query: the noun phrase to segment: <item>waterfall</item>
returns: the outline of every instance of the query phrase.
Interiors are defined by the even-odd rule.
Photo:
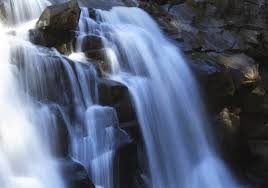
[[[34,27],[35,20],[47,6],[51,4],[49,0],[3,0],[9,24],[13,24],[13,28],[6,27],[0,23],[0,87],[0,182],[1,188],[59,188],[69,187],[62,177],[61,161],[74,161],[83,165],[97,187],[104,188],[118,187],[115,166],[115,155],[121,145],[131,142],[127,133],[120,129],[117,114],[114,108],[100,105],[99,98],[99,85],[104,78],[99,77],[93,62],[84,55],[82,48],[85,37],[93,34],[102,38],[107,61],[111,71],[105,75],[107,80],[120,82],[128,88],[132,98],[145,145],[150,177],[149,187],[156,188],[226,188],[235,188],[239,187],[224,164],[216,153],[214,146],[210,142],[210,132],[206,115],[198,90],[197,84],[180,51],[169,42],[149,15],[137,8],[116,7],[109,11],[96,10],[96,20],[91,19],[87,8],[81,8],[82,11],[77,32],[76,44],[72,47],[73,53],[68,57],[61,54],[55,50],[33,45],[28,39],[28,30]],[[15,31],[14,37],[10,31]]]
[[[107,57],[112,67],[111,79],[119,81],[125,84],[129,89],[134,101],[139,122],[146,148],[149,165],[151,180],[151,185],[148,187],[159,188],[167,187],[170,188],[199,188],[201,187],[212,188],[238,187],[223,163],[216,154],[213,147],[209,142],[209,136],[208,123],[204,109],[199,94],[196,82],[190,70],[178,49],[171,44],[163,35],[155,22],[143,11],[137,8],[130,8],[118,7],[108,11],[98,11],[98,21],[101,25],[101,36],[106,39],[104,40]]]
[[[61,188],[65,187],[64,183],[61,178],[57,164],[52,154],[52,145],[55,138],[56,128],[55,117],[52,116],[50,110],[40,104],[31,97],[29,90],[31,88],[23,83],[22,69],[24,63],[37,62],[36,54],[40,51],[33,45],[27,41],[27,35],[28,27],[33,27],[32,19],[36,19],[41,13],[44,8],[48,5],[48,1],[29,1],[4,1],[4,5],[7,12],[7,19],[19,25],[19,27],[9,28],[0,25],[0,38],[1,42],[0,53],[0,103],[1,107],[0,134],[0,184],[2,188],[39,188],[56,187]],[[15,31],[16,36],[9,34],[10,31]],[[27,22],[31,22],[22,25],[22,22]]]

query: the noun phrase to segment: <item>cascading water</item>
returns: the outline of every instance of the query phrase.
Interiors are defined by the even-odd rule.
[[[7,16],[8,21],[12,23],[19,24],[30,20],[34,18],[38,18],[45,7],[49,6],[50,4],[51,3],[47,0],[3,0]]]
[[[226,168],[215,153],[209,143],[206,132],[208,134],[206,115],[203,109],[201,100],[198,94],[198,89],[194,79],[181,54],[163,35],[156,24],[146,13],[139,9],[135,8],[119,8],[114,8],[110,11],[98,11],[98,15],[101,26],[108,60],[111,64],[113,72],[111,78],[124,83],[129,89],[133,98],[146,147],[149,164],[151,180],[150,187],[157,188],[161,188],[165,187],[172,188],[198,188],[202,187],[209,188],[223,188],[227,187],[234,188],[238,187]]]
[[[97,88],[96,89],[98,79],[95,70],[91,75],[85,72],[84,68],[78,63],[76,63],[75,68],[77,74],[79,84],[81,87],[82,94],[85,107],[81,112],[80,110],[78,117],[83,118],[78,121],[83,125],[84,132],[81,132],[81,128],[76,128],[70,132],[74,133],[72,136],[72,156],[79,161],[85,166],[87,167],[92,179],[95,184],[105,188],[112,188],[116,184],[114,174],[114,155],[117,148],[125,142],[128,142],[128,137],[123,131],[119,129],[117,117],[115,110],[110,107],[103,107],[98,105],[98,94],[96,94]],[[69,57],[77,61],[88,62],[81,53],[81,47],[84,39],[90,31],[94,30],[94,21],[89,16],[87,8],[81,8],[81,15],[78,30],[78,36],[76,40],[75,52]],[[92,83],[90,89],[88,86],[90,78],[95,80],[92,88]],[[95,92],[96,99],[92,96]]]
[[[23,86],[19,60],[29,53],[26,51],[30,50],[33,54],[37,51],[36,47],[25,40],[27,31],[27,28],[13,28],[17,34],[17,36],[6,34],[11,30],[0,25],[0,38],[1,42],[0,53],[0,102],[1,106],[0,135],[0,159],[1,163],[0,168],[0,184],[2,188],[39,188],[56,187],[61,188],[65,186],[58,171],[58,166],[52,155],[51,146],[47,141],[55,139],[52,133],[56,130],[53,118],[50,114],[49,110],[39,106],[39,104],[33,100],[29,94],[27,87]],[[38,17],[47,4],[47,1],[4,1],[7,11],[8,19],[15,21],[18,25],[24,22]],[[28,61],[36,61],[36,59],[32,58]]]

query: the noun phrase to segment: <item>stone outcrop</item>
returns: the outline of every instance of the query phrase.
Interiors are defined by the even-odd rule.
[[[49,47],[55,47],[61,52],[67,54],[69,53],[71,40],[75,36],[75,32],[80,16],[81,11],[78,4],[77,0],[72,0],[62,4],[58,4],[47,7],[44,11],[36,24],[36,28],[31,30],[30,31],[30,40],[35,44],[41,45]]]

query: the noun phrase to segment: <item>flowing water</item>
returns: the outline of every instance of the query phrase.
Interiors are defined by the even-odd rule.
[[[108,63],[111,67],[110,79],[118,81],[127,86],[133,99],[138,119],[145,144],[151,181],[148,187],[157,188],[226,188],[237,188],[237,185],[224,165],[215,153],[213,146],[209,142],[208,136],[210,132],[207,125],[206,114],[203,108],[198,92],[198,88],[192,74],[179,51],[163,35],[155,22],[144,12],[137,8],[130,8],[118,7],[108,11],[97,10],[97,22],[91,19],[86,8],[81,8],[82,12],[78,28],[78,37],[73,48],[74,53],[67,57],[61,55],[57,51],[35,46],[28,41],[27,30],[34,26],[35,20],[45,7],[51,4],[48,0],[5,0],[4,4],[7,11],[8,21],[19,26],[11,29],[0,25],[0,117],[0,182],[1,188],[62,188],[66,186],[59,172],[58,159],[70,156],[84,165],[96,186],[107,188],[117,187],[114,159],[116,151],[121,145],[130,141],[126,133],[119,128],[117,116],[114,108],[100,106],[98,88],[101,80],[91,62],[83,55],[82,48],[84,37],[90,34],[102,36]],[[12,30],[16,30],[16,37],[6,33]]]
[[[134,101],[138,118],[145,143],[149,165],[151,179],[151,183],[150,187],[157,188],[198,188],[202,187],[211,188],[222,188],[229,187],[236,188],[237,186],[225,166],[218,158],[209,142],[208,136],[209,134],[206,117],[206,113],[203,109],[202,102],[198,93],[198,88],[193,76],[178,49],[173,46],[164,36],[154,21],[143,11],[137,8],[129,8],[119,7],[114,8],[110,11],[98,11],[99,22],[101,22],[102,35],[105,45],[107,57],[112,67],[112,73],[111,78],[124,83],[129,89]]]
[[[32,55],[37,52],[36,47],[29,43],[26,39],[27,28],[29,24],[26,24],[21,27],[13,28],[17,33],[17,37],[6,33],[11,32],[11,28],[5,28],[0,22],[0,38],[1,42],[0,53],[0,115],[0,177],[0,182],[1,188],[30,188],[65,187],[58,171],[58,166],[53,159],[51,145],[47,141],[54,138],[53,133],[55,130],[55,125],[48,109],[40,107],[37,102],[33,101],[22,82],[21,71],[18,60],[22,60],[24,56],[30,51]],[[4,1],[5,5],[8,11],[8,18],[19,25],[26,21],[37,18],[48,3],[44,1]],[[31,58],[30,61],[36,61],[37,59]]]

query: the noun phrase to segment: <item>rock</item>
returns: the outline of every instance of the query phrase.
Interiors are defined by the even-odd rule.
[[[236,165],[238,165],[235,163],[239,162],[240,158],[244,152],[241,145],[243,144],[240,135],[240,127],[241,129],[240,117],[241,109],[237,108],[231,109],[225,107],[219,114],[218,117],[216,125],[218,126],[216,128],[217,132],[217,136],[220,146],[220,147],[223,152],[224,157]]]
[[[119,123],[130,122],[134,120],[136,120],[136,116],[134,108],[132,104],[131,98],[128,90],[127,87],[115,81],[105,79],[101,79],[99,82],[98,86],[99,94],[99,101],[101,105],[105,105],[114,107],[116,109],[119,121]]]
[[[94,184],[92,183],[86,170],[83,166],[83,165],[79,163],[67,158],[68,159],[63,159],[59,161],[61,171],[63,175],[63,179],[64,179],[66,184],[68,188],[95,188]]]
[[[81,11],[79,7],[78,2],[75,0],[71,0],[66,3],[54,5],[48,7],[44,10],[37,23],[36,24],[36,28],[39,29],[46,30],[52,32],[58,32],[62,31],[62,32],[66,31],[75,30],[77,26],[80,17],[80,13]]]
[[[103,48],[103,44],[102,40],[103,40],[102,38],[96,35],[88,35],[84,37],[83,37],[82,41],[81,50],[84,52],[94,50],[101,50]],[[104,59],[103,57],[98,60],[102,60]]]
[[[179,23],[190,24],[192,24],[196,18],[197,17],[197,13],[195,11],[192,7],[185,3],[184,4],[176,5],[171,8],[170,7],[169,14],[173,16],[174,16]]]
[[[0,22],[5,23],[7,22],[7,16],[5,8],[4,2],[0,2]]]
[[[103,47],[102,49],[92,50],[86,51],[85,53],[86,57],[87,57],[91,59],[101,61],[105,61],[106,59],[106,51]],[[105,69],[102,70],[106,70],[109,68],[107,67],[101,67]]]
[[[215,61],[220,64],[229,69],[231,72],[236,88],[238,88],[242,85],[248,84],[252,84],[257,83],[260,79],[259,71],[258,70],[258,66],[253,59],[248,56],[244,54],[227,54],[229,53],[222,54],[216,53],[212,52],[214,53],[209,53],[211,58],[215,58]]]
[[[93,0],[79,0],[79,2],[80,6],[87,7],[89,7],[97,9],[101,9],[108,10],[115,6],[135,6],[137,5],[135,0],[97,0],[99,1]]]
[[[236,37],[229,32],[217,32],[219,33],[211,32],[199,32],[197,37],[199,38],[199,42],[202,48],[201,50],[204,51],[208,51],[223,52],[229,50],[230,50],[234,47],[237,42],[237,37]]]
[[[118,168],[118,171],[119,187],[125,188],[124,187],[132,188],[136,188],[135,183],[135,177],[137,176],[138,172],[138,157],[137,146],[135,143],[131,143],[123,146],[117,150],[115,156],[115,160],[117,164]]]
[[[55,121],[57,126],[54,134],[56,134],[56,143],[51,143],[55,148],[54,154],[58,157],[68,157],[69,153],[69,149],[70,139],[67,125],[64,119],[63,115],[57,106],[53,106],[53,105],[49,107],[55,116]]]
[[[44,46],[57,48],[61,53],[68,54],[70,53],[70,43],[75,34],[75,32],[79,19],[81,11],[76,0],[72,0],[68,2],[61,4],[53,5],[46,8],[39,19],[36,25],[36,28],[29,31],[30,39],[34,44],[42,45]]]

